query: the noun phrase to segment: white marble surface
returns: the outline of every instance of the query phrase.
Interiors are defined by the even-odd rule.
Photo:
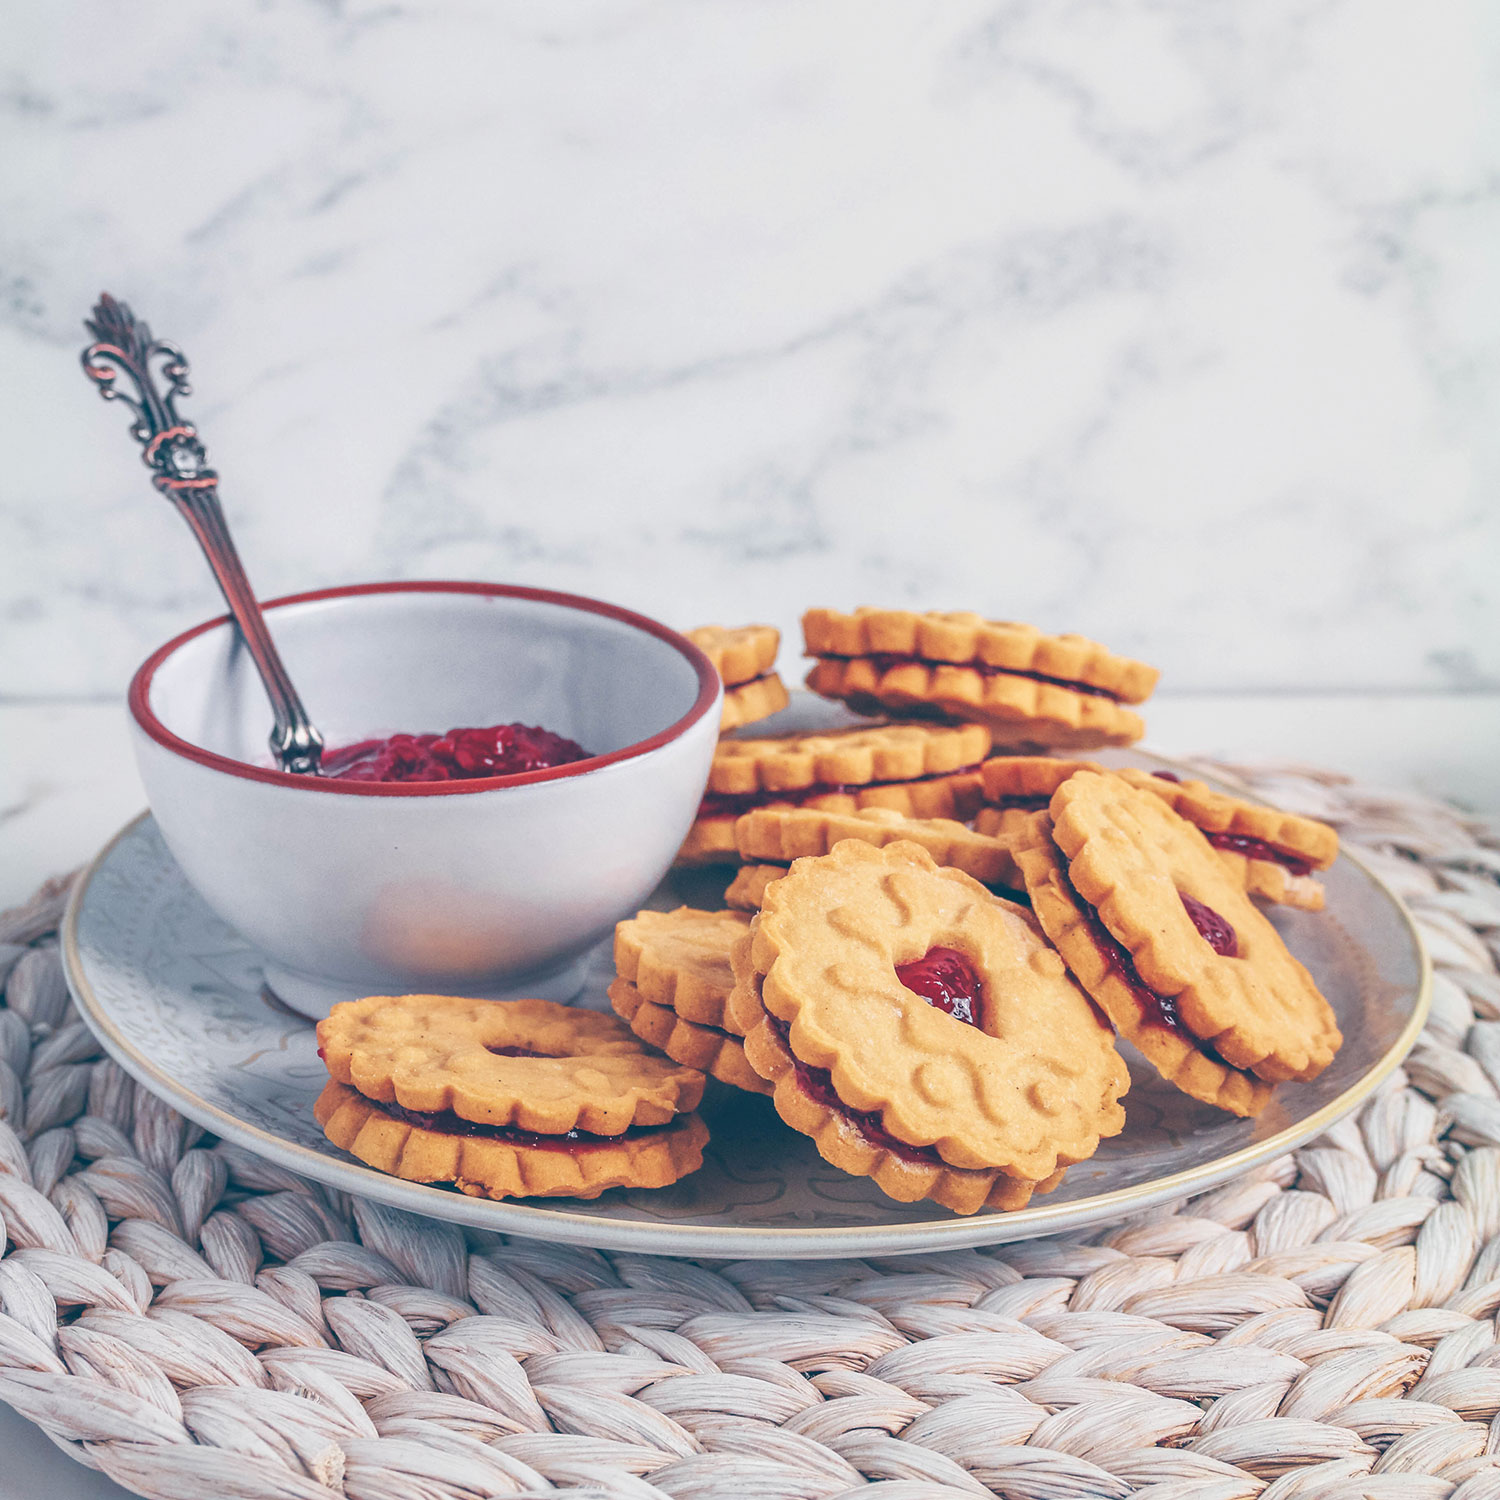
[[[215,607],[197,552],[78,371],[79,320],[106,286],[187,347],[203,394],[190,407],[224,476],[230,513],[262,594],[378,576],[480,576],[579,589],[682,623],[767,616],[787,627],[812,602],[966,607],[1085,631],[1164,666],[1166,686],[1184,690],[1468,689],[1500,678],[1495,565],[1497,143],[1479,129],[1495,53],[1480,0],[1271,0],[1252,6],[1135,0],[962,0],[940,7],[779,0],[521,5],[513,0],[119,7],[100,0],[57,0],[7,13],[0,106],[0,443],[0,696],[115,695],[148,648]]]

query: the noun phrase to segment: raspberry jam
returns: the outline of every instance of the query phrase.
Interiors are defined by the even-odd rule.
[[[912,1146],[889,1134],[884,1128],[879,1111],[857,1111],[845,1104],[836,1093],[829,1070],[806,1064],[792,1056],[797,1084],[809,1096],[839,1116],[853,1129],[871,1144],[909,1161],[927,1165],[944,1165],[941,1158],[934,1148]],[[789,1030],[785,1023],[767,1012],[767,1016],[790,1056]]]
[[[367,782],[433,782],[506,776],[561,766],[589,758],[590,752],[571,740],[540,727],[513,723],[480,728],[455,728],[442,735],[398,733],[382,739],[373,739],[325,752],[322,761],[322,773],[330,778]]]
[[[934,946],[919,960],[895,967],[897,976],[903,986],[926,1000],[934,1007],[969,1025],[979,1025],[978,1009],[982,994],[982,984],[978,975],[964,955],[950,948]]]
[[[469,1121],[450,1110],[435,1112],[408,1110],[398,1104],[381,1102],[376,1105],[384,1114],[415,1127],[452,1135],[490,1139],[521,1147],[552,1150],[573,1154],[644,1138],[671,1127],[667,1126],[633,1126],[620,1135],[603,1136],[575,1130],[560,1134],[540,1134],[513,1127]]]
[[[1233,926],[1214,910],[1190,895],[1179,891],[1181,901],[1198,932],[1218,955],[1228,957],[1238,957],[1238,946],[1237,935]]]
[[[1001,676],[1022,678],[1064,688],[1072,692],[1109,699],[1117,702],[1122,701],[1117,694],[1092,684],[1058,677],[1027,670],[1018,670],[975,661],[954,663],[895,653],[874,653],[866,658],[881,675],[898,666],[915,664],[930,668],[951,666],[974,671],[984,676]]]
[[[1205,837],[1213,847],[1242,855],[1247,858],[1274,862],[1285,867],[1290,874],[1297,876],[1309,876],[1314,866],[1304,858],[1257,838],[1224,832],[1206,832]]]

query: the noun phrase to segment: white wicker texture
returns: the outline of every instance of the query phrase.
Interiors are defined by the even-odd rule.
[[[106,1061],[66,998],[53,939],[66,891],[56,885],[0,920],[0,1396],[80,1460],[159,1500],[457,1500],[564,1493],[631,1500],[869,1496],[873,1500],[948,1500],[993,1494],[1023,1500],[1140,1496],[1144,1500],[1500,1500],[1500,839],[1437,804],[1371,793],[1303,768],[1263,768],[1246,781],[1275,802],[1336,820],[1413,907],[1438,969],[1432,1019],[1414,1054],[1361,1112],[1295,1155],[1203,1196],[1085,1236],[887,1261],[704,1265],[471,1234],[325,1191],[234,1147],[213,1143]]]

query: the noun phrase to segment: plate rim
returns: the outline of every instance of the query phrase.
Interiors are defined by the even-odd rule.
[[[1425,1025],[1432,1002],[1433,968],[1430,954],[1408,906],[1375,870],[1341,846],[1339,855],[1360,870],[1397,914],[1418,957],[1417,999],[1405,1026],[1385,1053],[1343,1092],[1309,1116],[1261,1142],[1253,1142],[1228,1155],[1151,1181],[1057,1204],[1042,1203],[1008,1213],[954,1217],[889,1225],[850,1225],[822,1228],[715,1225],[611,1218],[587,1213],[562,1212],[529,1202],[472,1198],[429,1184],[407,1182],[361,1163],[347,1163],[249,1124],[182,1085],[123,1035],[101,1006],[84,971],[77,935],[82,905],[95,876],[116,847],[151,816],[149,808],[134,816],[107,841],[74,882],[59,933],[66,982],[82,1017],[111,1058],[138,1082],[204,1129],[307,1178],[408,1211],[484,1230],[613,1250],[705,1259],[819,1259],[869,1255],[895,1256],[1006,1243],[1080,1229],[1204,1191],[1297,1148],[1360,1106],[1408,1055]],[[1166,757],[1144,751],[1166,766],[1193,769]]]

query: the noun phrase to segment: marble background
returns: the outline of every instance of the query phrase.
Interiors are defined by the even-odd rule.
[[[280,0],[203,7],[58,0],[8,8],[0,52],[0,629],[0,697],[116,695],[149,647],[216,608],[211,583],[181,522],[151,493],[117,409],[102,406],[77,369],[81,317],[107,287],[189,351],[201,393],[187,408],[204,432],[251,575],[263,595],[368,577],[468,575],[602,594],[681,624],[767,617],[790,629],[807,603],[965,607],[1087,632],[1165,667],[1164,690],[1485,690],[1500,682],[1496,477],[1500,477],[1500,330],[1493,273],[1500,236],[1500,141],[1484,112],[1497,87],[1496,29],[1476,2],[1111,0],[913,5],[853,0],[537,4]]]

